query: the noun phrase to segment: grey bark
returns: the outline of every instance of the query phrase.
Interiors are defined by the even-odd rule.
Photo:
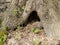
[[[4,27],[8,27],[8,29],[13,29],[16,28],[16,26],[20,24],[20,18],[17,17],[17,15],[20,16],[22,15],[23,10],[22,10],[22,6],[25,5],[25,2],[26,0],[25,1],[24,0],[10,0],[9,3],[7,4],[7,9],[5,10],[4,15],[3,17],[5,18],[3,19],[2,26],[0,26],[4,28]],[[19,15],[18,15],[18,12],[19,12]],[[19,10],[19,8],[21,9]],[[17,13],[16,15],[15,13]],[[8,1],[8,0],[6,2]],[[19,11],[17,12],[17,11]],[[22,3],[22,4],[21,4]]]
[[[26,5],[26,7],[22,16],[23,20],[22,22],[24,22],[28,17],[30,12],[34,10],[36,10],[38,14],[38,15],[40,18],[45,31],[47,36],[57,39],[60,39],[60,2],[59,4],[60,1],[58,0],[29,0]],[[35,7],[35,8],[34,9],[34,7]]]
[[[4,19],[2,23],[2,27],[4,27],[7,26],[9,29],[14,29],[17,25],[24,23],[27,19],[28,18],[30,13],[35,10],[38,13],[38,15],[41,20],[43,26],[47,36],[57,39],[60,39],[60,0],[29,0],[27,1],[27,0],[24,1],[24,0],[22,1],[22,0],[19,0],[21,2],[17,3],[17,0],[12,0],[12,3],[9,3],[7,10],[4,12],[5,15],[4,15]],[[12,13],[12,10],[17,8],[19,10],[19,18],[16,17],[17,16]],[[25,6],[25,9],[24,10],[22,10],[22,6]],[[15,5],[17,3],[18,6]],[[27,5],[25,6],[25,4]],[[18,7],[20,7],[19,9]],[[13,2],[14,2],[14,3]],[[22,2],[22,3],[21,3]]]

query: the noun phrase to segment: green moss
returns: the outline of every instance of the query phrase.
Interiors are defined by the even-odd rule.
[[[39,29],[37,28],[32,28],[32,32],[37,33],[39,32]]]
[[[25,8],[25,6],[22,6],[23,11]]]
[[[21,29],[22,28],[19,24],[17,27],[17,29]]]
[[[6,40],[7,36],[7,26],[3,27],[0,29],[0,45],[3,45]]]
[[[6,40],[7,36],[6,32],[2,30],[0,32],[0,45],[3,45]]]
[[[40,41],[39,38],[36,38],[34,42],[34,45],[39,45]]]
[[[14,15],[18,15],[18,9],[13,9],[12,12]]]

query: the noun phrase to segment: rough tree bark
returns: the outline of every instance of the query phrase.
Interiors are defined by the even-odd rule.
[[[19,2],[19,3],[24,5],[24,3],[26,4],[24,11],[19,10],[22,12],[21,16],[18,18],[16,17],[16,15],[15,15],[12,12],[13,9],[15,9],[17,7],[15,4],[18,0],[12,0],[12,2],[15,2],[10,4],[11,5],[9,8],[9,9],[7,9],[6,13],[5,13],[6,15],[4,15],[4,19],[2,23],[2,27],[8,26],[8,28],[10,28],[10,29],[14,29],[17,25],[24,23],[27,19],[28,18],[30,13],[35,10],[38,13],[39,18],[40,18],[41,21],[45,31],[46,32],[47,36],[51,37],[56,39],[60,39],[60,0],[28,0],[29,1],[25,0],[25,3],[24,0],[23,1],[22,0],[19,0],[20,1],[24,2],[24,3]],[[22,9],[22,6],[20,8]],[[10,10],[9,10],[10,9]]]
[[[8,29],[12,29],[16,28],[16,26],[20,24],[20,18],[18,17],[20,14],[21,17],[22,11],[23,13],[22,6],[25,5],[26,0],[25,1],[23,0],[10,0],[9,3],[8,5],[7,3],[7,8],[4,13],[4,18],[2,24],[3,29],[4,27],[8,27]],[[5,4],[7,1],[9,0],[6,0]],[[17,9],[21,8],[20,9],[20,10]],[[4,2],[4,1],[3,0],[3,2]],[[19,3],[20,3],[20,4],[19,5]],[[18,15],[18,14],[19,14],[19,15]]]
[[[38,15],[40,18],[45,31],[47,35],[48,36],[56,39],[60,39],[60,20],[59,22],[60,18],[60,2],[59,4],[60,1],[58,0],[28,0],[27,5],[26,3],[26,7],[23,13],[22,17],[23,21],[22,22],[26,21],[27,17],[28,19],[29,13],[30,13],[34,10],[36,10],[38,14]]]

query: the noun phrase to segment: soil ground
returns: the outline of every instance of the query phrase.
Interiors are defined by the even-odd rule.
[[[35,23],[31,23],[24,27],[19,28],[14,31],[12,31],[12,30],[8,32],[8,37],[5,43],[3,44],[6,45],[60,45],[58,40],[53,39],[49,37],[47,37],[44,31],[44,29],[40,29],[39,27],[39,23],[41,22],[33,22]],[[36,28],[38,28],[39,32],[37,33],[33,32],[32,30]]]

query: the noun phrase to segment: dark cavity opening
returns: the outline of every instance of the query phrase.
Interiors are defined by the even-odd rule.
[[[29,15],[27,22],[29,23],[33,22],[40,21],[40,19],[36,11],[32,11]]]
[[[23,26],[25,26],[30,23],[37,22],[35,21],[40,21],[40,19],[36,11],[32,11],[29,15],[29,16],[26,21],[27,22],[24,22]]]

